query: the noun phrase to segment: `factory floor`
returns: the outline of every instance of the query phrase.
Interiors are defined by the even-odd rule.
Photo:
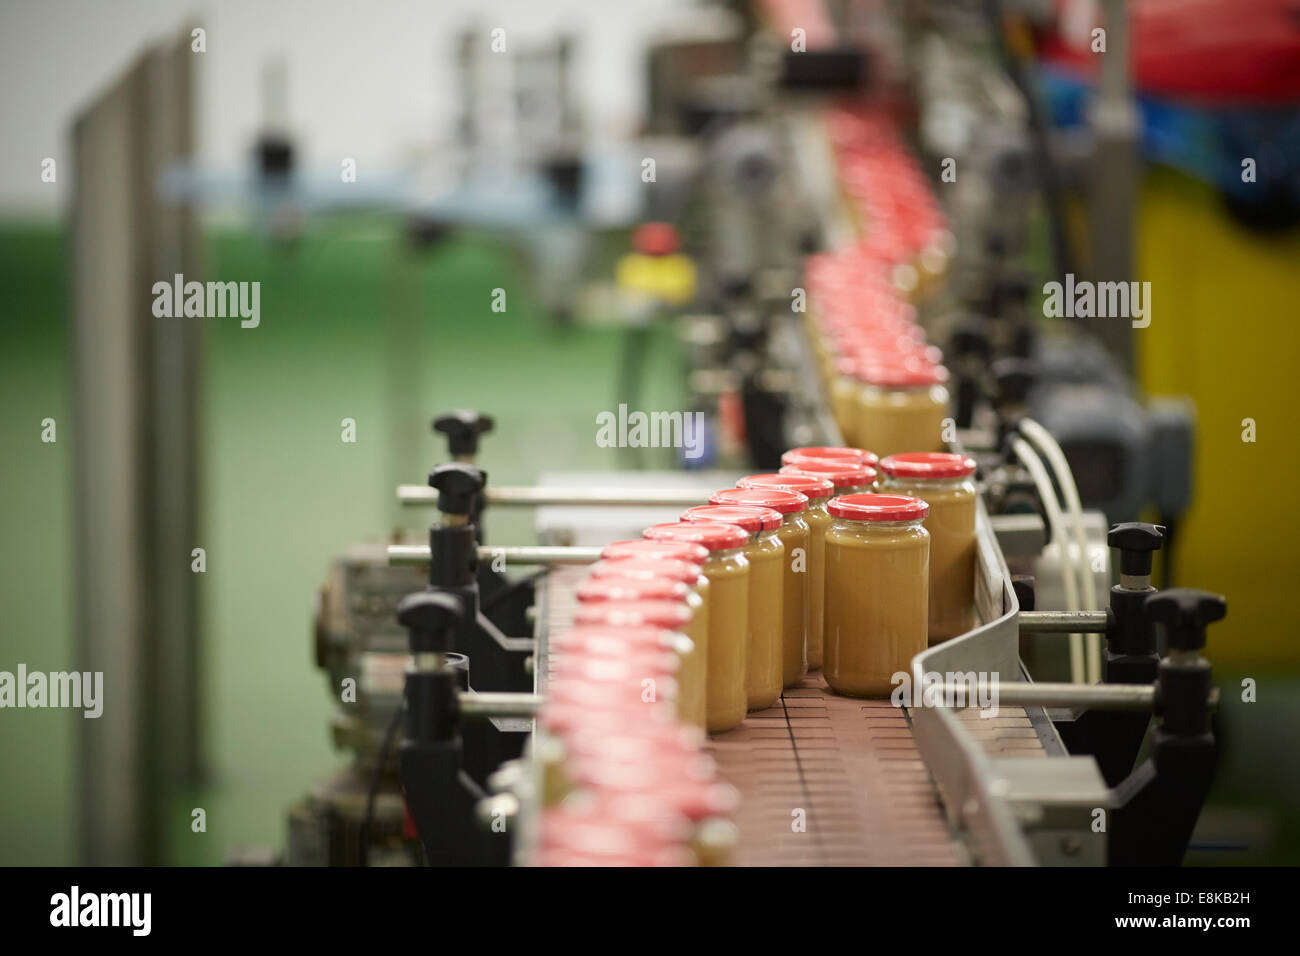
[[[528,483],[543,469],[608,469],[628,464],[618,450],[595,444],[595,413],[615,407],[621,335],[614,328],[559,327],[539,312],[517,252],[485,237],[464,238],[417,253],[398,241],[393,224],[379,221],[318,226],[294,248],[275,248],[259,237],[219,232],[206,240],[204,278],[262,282],[262,326],[244,331],[235,321],[206,320],[207,363],[203,389],[202,534],[208,569],[202,580],[204,780],[172,797],[163,827],[170,863],[218,864],[232,847],[284,846],[286,809],[318,778],[346,759],[329,742],[330,692],[310,656],[311,601],[332,556],[352,544],[422,520],[395,508],[391,488],[400,481],[415,481],[445,453],[427,429],[432,412],[472,406],[498,417],[481,460],[495,483]],[[58,226],[0,224],[0,446],[4,451],[0,560],[0,669],[64,670],[74,667],[71,466],[73,458],[67,324],[68,247]],[[1300,764],[1290,758],[1278,729],[1300,723],[1300,676],[1250,671],[1260,684],[1259,703],[1240,704],[1238,676],[1223,674],[1225,759],[1191,859],[1199,863],[1300,861]],[[77,861],[76,720],[68,710],[10,710],[0,716],[0,864],[68,864]],[[680,406],[681,370],[669,329],[654,334],[641,407],[671,409]],[[493,539],[520,541],[528,535],[528,516],[502,514],[492,524]],[[58,442],[40,442],[41,421],[57,420]],[[344,417],[357,422],[356,444],[339,440]],[[206,810],[206,833],[191,832],[191,810]],[[506,289],[506,312],[489,308],[495,288]],[[670,458],[646,458],[644,466],[667,466]]]

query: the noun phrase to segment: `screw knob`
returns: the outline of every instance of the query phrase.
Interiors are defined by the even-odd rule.
[[[449,450],[452,457],[477,454],[480,435],[492,431],[494,427],[494,419],[471,410],[460,409],[440,416],[433,421],[432,428],[448,436]]]
[[[429,473],[428,484],[439,492],[438,509],[445,514],[462,515],[470,514],[476,498],[482,491],[486,483],[486,473],[475,466],[465,463],[455,462],[438,466]]]
[[[1166,528],[1162,526],[1143,522],[1126,522],[1113,525],[1107,534],[1108,546],[1119,549],[1121,574],[1131,576],[1150,576],[1152,569],[1153,553],[1163,546]]]
[[[1194,589],[1176,588],[1159,592],[1148,597],[1144,603],[1144,612],[1149,622],[1165,624],[1167,648],[1171,650],[1198,650],[1206,646],[1206,625],[1224,618],[1226,614],[1226,601],[1222,596]]]
[[[444,649],[450,646],[449,633],[456,627],[462,616],[461,602],[452,594],[435,590],[425,590],[409,594],[402,598],[397,607],[397,619],[410,633],[411,648],[421,650]]]

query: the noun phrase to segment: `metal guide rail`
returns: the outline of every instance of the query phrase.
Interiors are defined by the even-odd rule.
[[[750,713],[738,728],[710,737],[708,749],[717,762],[721,776],[741,791],[741,804],[734,818],[741,835],[734,862],[740,865],[787,866],[830,865],[964,865],[974,863],[1028,864],[1034,858],[992,771],[993,761],[1041,759],[1064,751],[1041,708],[1001,707],[996,718],[986,720],[973,711],[935,713],[895,707],[890,701],[848,698],[831,693],[817,671],[798,685],[787,689],[773,708]],[[979,511],[981,615],[987,623],[973,634],[1008,631],[1014,660],[1016,633],[1014,593],[1010,593],[1005,566],[982,506]],[[576,603],[572,591],[587,576],[585,567],[554,567],[539,597],[538,691],[544,693],[549,663],[548,638],[570,627]],[[966,669],[990,671],[1002,666],[1003,643],[985,639],[976,653],[989,655]]]

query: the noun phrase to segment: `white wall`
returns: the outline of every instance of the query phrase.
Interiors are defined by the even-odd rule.
[[[317,0],[209,0],[205,8],[173,0],[0,0],[0,214],[56,214],[62,207],[70,174],[68,131],[72,120],[148,43],[194,23],[207,29],[207,48],[198,69],[199,146],[204,163],[233,168],[244,161],[260,120],[262,64],[276,55],[284,56],[288,76],[290,121],[307,165],[337,165],[342,156],[356,157],[360,168],[384,169],[409,159],[414,150],[428,150],[436,136],[448,139],[455,110],[454,53],[458,33],[473,22],[482,25],[485,45],[492,27],[504,27],[508,40],[551,37],[559,29],[576,29],[581,39],[575,67],[589,128],[605,138],[628,131],[639,119],[642,91],[641,49],[658,27],[682,19],[689,0]],[[50,186],[40,181],[41,160],[49,155],[58,161],[59,182]]]

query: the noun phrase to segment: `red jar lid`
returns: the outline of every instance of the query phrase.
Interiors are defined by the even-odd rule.
[[[681,663],[676,653],[669,649],[631,647],[625,654],[611,654],[608,649],[600,647],[590,648],[583,647],[556,655],[550,662],[550,677],[556,681],[572,677],[594,688],[635,682],[639,690],[641,682],[650,679],[656,681],[673,681]]]
[[[548,699],[539,714],[539,724],[548,731],[565,739],[582,732],[622,732],[649,725],[677,725],[671,708],[648,707],[639,697],[600,704],[571,692],[568,700],[556,697],[548,686]]]
[[[742,547],[749,541],[749,534],[739,526],[714,522],[681,522],[655,525],[645,529],[642,534],[648,539],[655,541],[684,541],[699,544],[711,551],[727,550]]]
[[[685,522],[716,521],[740,526],[752,534],[761,531],[771,530],[779,527],[782,521],[782,513],[772,508],[764,506],[751,506],[710,504],[690,508],[682,513],[681,520]]]
[[[766,473],[743,477],[737,481],[737,488],[753,488],[758,487],[779,488],[801,492],[811,498],[827,497],[833,494],[834,486],[830,480],[809,475],[798,475]]]
[[[606,865],[644,865],[658,853],[672,848],[675,841],[662,827],[654,825],[636,825],[627,820],[609,816],[593,806],[578,808],[563,806],[545,810],[538,819],[540,860],[566,859],[565,854],[578,854],[598,865],[599,861],[605,861]],[[560,856],[552,856],[557,850]]]
[[[691,592],[689,586],[684,582],[665,577],[633,577],[606,576],[598,578],[590,578],[580,583],[575,590],[575,596],[580,603],[600,603],[612,601],[684,601]]]
[[[953,478],[971,475],[975,472],[976,462],[970,457],[958,454],[938,452],[918,452],[890,455],[880,463],[881,470],[893,477],[916,478]]]
[[[713,493],[709,499],[712,504],[722,506],[758,506],[785,514],[800,512],[806,509],[809,501],[808,496],[800,492],[789,489],[769,487],[724,489]]]
[[[783,465],[779,472],[783,475],[809,475],[830,480],[836,489],[848,487],[858,487],[870,485],[876,480],[877,474],[875,469],[865,465],[844,461],[839,462],[825,461],[805,461],[793,464]]]
[[[788,452],[782,456],[782,465],[799,465],[812,462],[817,463],[843,463],[851,460],[843,458],[825,458],[803,455],[794,455]],[[874,468],[878,466],[878,457],[875,453],[865,450],[853,449],[861,453],[862,458],[853,462]]]
[[[575,655],[562,671],[551,674],[547,689],[547,701],[562,705],[573,705],[598,711],[639,705],[648,717],[651,710],[661,707],[674,714],[678,688],[672,673],[666,669],[675,659],[671,653],[664,653],[650,668],[640,661],[636,664]],[[647,696],[647,686],[643,683],[648,677],[654,681],[653,692]]]
[[[643,765],[657,759],[674,756],[692,758],[701,756],[706,738],[700,728],[682,724],[649,724],[642,727],[614,733],[577,733],[566,748],[568,753],[578,759],[590,759],[608,762],[627,762]]]
[[[828,504],[827,509],[832,516],[854,520],[877,521],[907,521],[924,519],[928,512],[928,504],[920,499],[903,495],[862,493],[838,496]]]
[[[661,650],[670,648],[675,636],[673,632],[657,626],[617,626],[589,625],[560,630],[549,637],[549,648],[563,652],[590,652],[598,656],[625,656],[630,653],[646,649]]]
[[[925,362],[904,362],[864,366],[861,370],[861,379],[869,384],[889,388],[921,387],[942,384],[948,381],[949,375],[945,367]]]
[[[601,552],[602,559],[642,558],[647,559],[672,559],[688,561],[701,566],[708,558],[708,549],[694,542],[685,540],[655,540],[635,539],[618,541],[604,547]]]
[[[735,788],[716,779],[696,779],[679,774],[657,783],[653,792],[657,797],[668,801],[691,822],[698,822],[713,817],[729,816],[739,806],[739,793]],[[618,780],[608,780],[596,787],[597,797],[622,792],[628,792]]]
[[[575,610],[574,623],[579,626],[610,626],[657,627],[673,630],[678,630],[688,624],[692,616],[690,609],[681,600],[637,600],[631,601],[607,600],[597,603],[584,603]]]
[[[660,751],[649,759],[574,759],[572,769],[574,778],[584,787],[648,791],[676,776],[702,780],[716,779],[716,765],[710,757],[702,753],[693,755]]]
[[[697,583],[701,573],[700,565],[694,562],[664,558],[628,558],[607,559],[596,562],[589,569],[590,576],[597,579],[607,577],[646,579],[660,579],[680,582],[692,587]],[[706,556],[708,551],[701,548]]]
[[[847,460],[860,463],[873,464],[877,456],[863,449],[840,446],[802,446],[787,450],[781,457],[781,464],[792,464],[802,460]]]

